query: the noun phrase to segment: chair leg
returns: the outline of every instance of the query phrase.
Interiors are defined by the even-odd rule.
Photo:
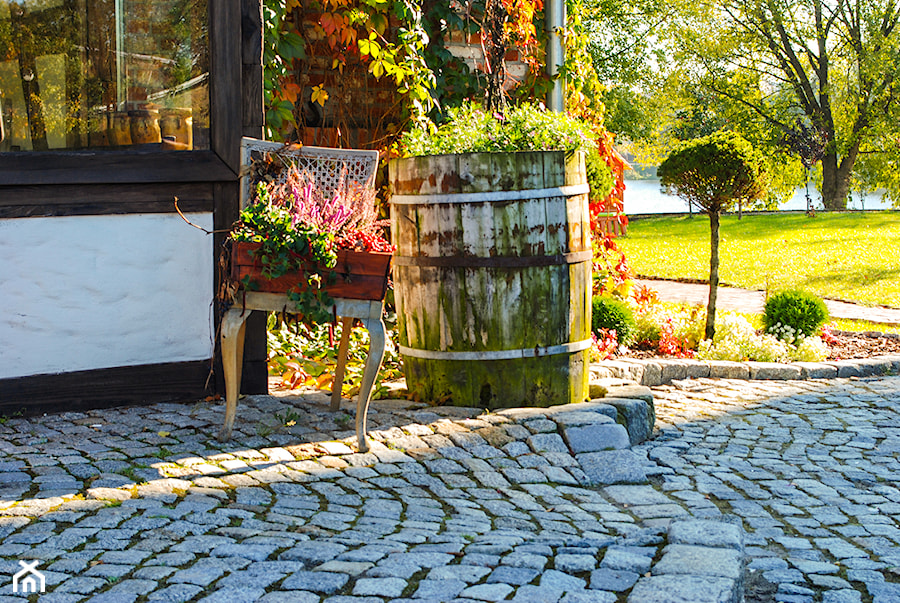
[[[332,393],[330,411],[335,412],[340,409],[340,405],[342,388],[348,356],[350,335],[352,328],[354,319],[349,317],[342,318],[342,332],[339,347],[337,361],[332,388]]]
[[[221,346],[226,395],[226,410],[224,424],[218,436],[220,442],[228,441],[231,437],[240,390],[245,330],[246,321],[250,313],[233,308],[226,312],[223,318],[221,328]]]
[[[367,452],[369,448],[367,441],[367,414],[374,384],[383,361],[385,350],[386,337],[383,319],[379,313],[378,318],[371,318],[365,321],[365,325],[369,333],[370,344],[357,402],[356,425],[359,452]]]

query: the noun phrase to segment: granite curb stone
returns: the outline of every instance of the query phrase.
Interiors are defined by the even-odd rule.
[[[793,380],[800,379],[801,375],[801,369],[795,365],[772,362],[747,362],[750,373],[750,379],[765,380]]]
[[[610,450],[605,451],[577,454],[576,458],[585,474],[587,479],[587,483],[591,485],[602,485],[622,483],[631,484],[642,484],[648,481],[645,463],[641,457],[630,450]]]
[[[655,423],[655,411],[651,394],[649,402],[644,396],[629,398],[620,397],[614,398],[603,398],[604,402],[616,408],[617,412],[617,422],[623,425],[626,429],[631,445],[639,444],[649,439],[652,434]],[[649,388],[641,388],[647,390],[649,394]]]
[[[683,576],[668,575],[645,577],[640,579],[632,590],[627,599],[628,603],[741,603],[743,599],[743,592],[739,590],[736,581],[725,578],[717,578],[693,576]]]
[[[625,427],[616,423],[598,424],[575,426],[566,426],[563,430],[563,436],[572,452],[577,455],[583,453],[587,453],[613,449],[624,449],[630,447],[629,434]]]
[[[873,358],[815,362],[771,363],[761,362],[708,361],[685,359],[622,359],[614,361],[603,361],[591,364],[592,381],[623,379],[648,387],[666,385],[676,380],[706,378],[777,380],[824,379],[875,376],[900,372],[900,355],[888,355]]]

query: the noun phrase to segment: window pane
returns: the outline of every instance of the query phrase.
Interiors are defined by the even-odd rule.
[[[0,0],[0,152],[62,149],[139,148],[174,150],[209,149],[209,62],[206,0]]]

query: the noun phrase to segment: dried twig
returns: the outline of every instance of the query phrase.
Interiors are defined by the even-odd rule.
[[[189,220],[185,216],[178,206],[178,199],[176,196],[174,199],[174,206],[179,216],[189,225],[202,231],[208,235],[218,233],[225,233],[230,232],[231,229],[227,229],[215,230],[211,231],[193,223]]]

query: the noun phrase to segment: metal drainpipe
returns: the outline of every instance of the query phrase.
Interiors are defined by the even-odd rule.
[[[564,64],[564,53],[561,34],[565,27],[566,9],[565,0],[547,0],[545,7],[545,30],[548,34],[547,49],[546,53],[547,59],[546,71],[549,76],[556,77],[559,72],[559,67]],[[547,94],[546,103],[549,110],[556,112],[564,112],[565,108],[564,102],[562,78],[556,78],[553,83],[553,87]]]

